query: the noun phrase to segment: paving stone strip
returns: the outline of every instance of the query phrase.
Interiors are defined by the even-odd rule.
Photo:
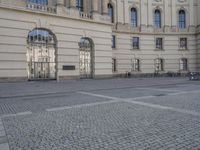
[[[86,104],[84,104],[72,106],[70,107],[71,106],[67,106],[55,108],[46,109],[46,111],[50,112],[54,111],[65,110],[69,109],[78,108],[90,106],[93,106],[105,104],[116,103],[120,101],[121,100],[111,100],[106,102],[101,102]]]
[[[143,99],[147,99],[152,98],[157,96],[150,96],[138,97],[125,99],[124,97],[124,99],[120,98],[107,96],[105,95],[95,94],[87,92],[77,92],[79,93],[88,95],[93,96],[105,98],[109,98],[110,99],[119,101],[123,102],[123,101],[134,104],[139,105],[140,105],[153,108],[167,110],[175,111],[176,112],[188,114],[196,116],[200,116],[200,113],[193,111],[183,109],[173,108],[175,107],[170,107],[154,104],[143,102],[134,101],[134,100]],[[194,91],[190,92],[183,92],[175,93],[175,95],[183,94],[192,93],[197,93],[200,91]],[[168,96],[173,96],[174,94],[173,95],[169,94]]]
[[[10,117],[20,116],[25,115],[29,115],[33,113],[29,111],[25,111],[27,112],[21,112],[13,114],[8,114],[2,115],[0,116],[1,118]]]
[[[5,131],[2,120],[0,117],[0,150],[9,150],[8,140],[7,139]]]

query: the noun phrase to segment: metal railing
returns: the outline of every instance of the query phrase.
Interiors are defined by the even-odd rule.
[[[51,7],[46,5],[42,5],[34,3],[29,3],[29,1],[26,5],[27,9],[38,11],[51,13],[56,14],[57,10],[56,12],[56,7],[51,6]]]
[[[92,15],[90,14],[85,13],[81,12],[79,12],[79,14],[80,18],[87,19],[92,19]]]

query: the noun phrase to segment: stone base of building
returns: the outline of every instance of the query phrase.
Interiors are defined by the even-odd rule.
[[[161,77],[187,77],[188,75],[188,73],[182,73],[176,72],[178,73],[173,72],[161,73],[134,73],[129,72],[125,73],[121,73],[117,74],[117,73],[113,75],[113,77],[124,78],[146,78]]]
[[[80,79],[80,76],[59,76],[57,80],[59,81],[68,80],[76,80]]]
[[[19,82],[28,81],[28,78],[26,77],[0,77],[0,81],[1,83],[8,82]]]
[[[128,73],[116,73],[112,75],[95,75],[95,77],[90,79],[103,79],[120,78],[145,78],[162,77],[187,77],[188,75],[188,73],[176,73],[172,72],[162,73],[130,73],[126,72]],[[50,79],[33,80],[28,80],[28,78],[26,77],[0,77],[0,81],[1,83],[8,82],[16,82],[31,81],[35,81],[52,80]],[[59,76],[58,80],[56,81],[71,80],[79,80],[80,78],[80,76]]]

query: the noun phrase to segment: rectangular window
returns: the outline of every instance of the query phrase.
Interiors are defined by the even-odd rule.
[[[155,62],[155,69],[158,73],[160,71],[164,71],[164,60],[162,59],[156,59]]]
[[[82,12],[83,10],[83,0],[76,0],[76,6],[78,10]]]
[[[187,38],[180,38],[180,49],[187,49]]]
[[[186,58],[182,58],[180,61],[180,70],[185,71],[189,70],[188,69],[188,62]]]
[[[163,39],[161,38],[156,38],[156,49],[162,50],[163,48]]]
[[[112,72],[116,72],[117,70],[117,61],[114,57],[112,60]]]
[[[132,41],[133,39],[132,43],[133,49],[139,49],[139,37],[133,37]]]
[[[116,36],[114,35],[112,35],[112,48],[116,48]]]

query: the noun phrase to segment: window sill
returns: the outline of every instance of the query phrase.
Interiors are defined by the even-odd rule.
[[[164,49],[154,49],[154,51],[164,51]]]
[[[141,49],[140,48],[136,49],[137,48],[133,48],[129,50],[136,51],[141,51]]]
[[[136,70],[132,70],[131,73],[141,73],[142,71],[141,70],[137,71]]]
[[[187,48],[185,49],[179,49],[179,51],[189,51]]]

